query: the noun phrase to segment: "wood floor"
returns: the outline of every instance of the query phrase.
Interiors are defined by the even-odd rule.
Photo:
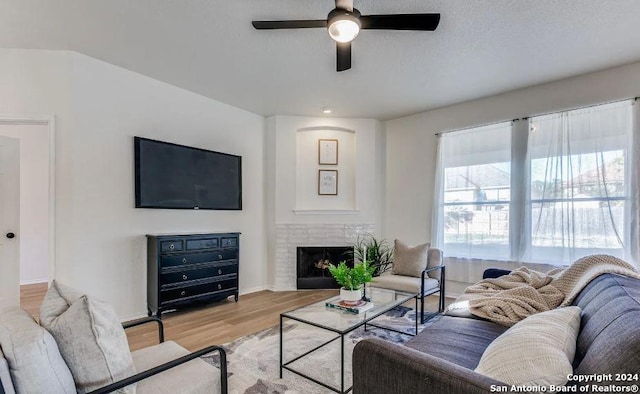
[[[312,291],[292,291],[282,292],[262,291],[240,296],[238,304],[232,298],[226,301],[191,310],[163,314],[162,318],[165,326],[165,339],[175,341],[184,347],[192,351],[211,345],[222,344],[238,338],[279,324],[279,314],[338,294],[338,290],[314,290]],[[131,349],[134,350],[153,345],[158,343],[157,327],[154,323],[128,329],[127,333]],[[39,312],[39,308],[47,288],[47,284],[21,285],[21,306],[37,318]]]

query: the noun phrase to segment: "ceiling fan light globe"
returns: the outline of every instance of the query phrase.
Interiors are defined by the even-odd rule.
[[[354,21],[350,20],[339,20],[334,22],[328,26],[328,31],[331,38],[338,42],[345,43],[350,42],[358,36],[360,29],[359,24]]]
[[[329,14],[327,28],[329,34],[336,42],[345,43],[350,42],[358,36],[361,27],[360,18],[359,20],[360,14],[358,10],[354,9],[352,11],[336,8]]]

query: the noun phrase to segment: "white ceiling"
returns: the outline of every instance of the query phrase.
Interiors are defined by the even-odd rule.
[[[0,47],[73,50],[262,115],[300,115],[321,116],[320,108],[326,106],[336,109],[332,116],[389,119],[451,104],[640,60],[640,0],[355,0],[355,6],[364,14],[438,12],[442,14],[440,25],[435,32],[417,32],[364,30],[353,44],[353,69],[340,73],[335,72],[335,46],[324,29],[256,31],[249,22],[259,19],[324,19],[335,4],[330,0],[0,0]]]

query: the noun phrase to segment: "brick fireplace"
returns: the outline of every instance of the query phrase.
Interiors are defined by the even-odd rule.
[[[297,289],[321,289],[340,288],[329,271],[329,264],[338,265],[341,261],[345,261],[348,267],[353,267],[353,247],[349,246],[317,246],[315,247],[297,247],[297,259],[296,263]]]
[[[276,225],[275,271],[274,284],[274,290],[296,290],[298,286],[298,269],[297,265],[298,253],[298,247],[333,247],[351,247],[357,240],[358,236],[374,233],[375,229],[374,224],[326,224],[316,223],[302,224],[282,223]]]

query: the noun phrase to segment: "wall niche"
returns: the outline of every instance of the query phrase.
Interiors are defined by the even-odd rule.
[[[356,208],[356,134],[354,130],[336,127],[310,127],[296,130],[296,211],[301,213],[308,212],[336,211],[355,212]],[[336,140],[337,144],[329,143],[324,146],[330,149],[337,148],[337,164],[320,164],[320,140]],[[322,191],[320,187],[321,170],[323,175],[337,175],[336,194],[331,194],[331,183],[322,182]],[[330,159],[324,162],[332,163],[334,161]]]

